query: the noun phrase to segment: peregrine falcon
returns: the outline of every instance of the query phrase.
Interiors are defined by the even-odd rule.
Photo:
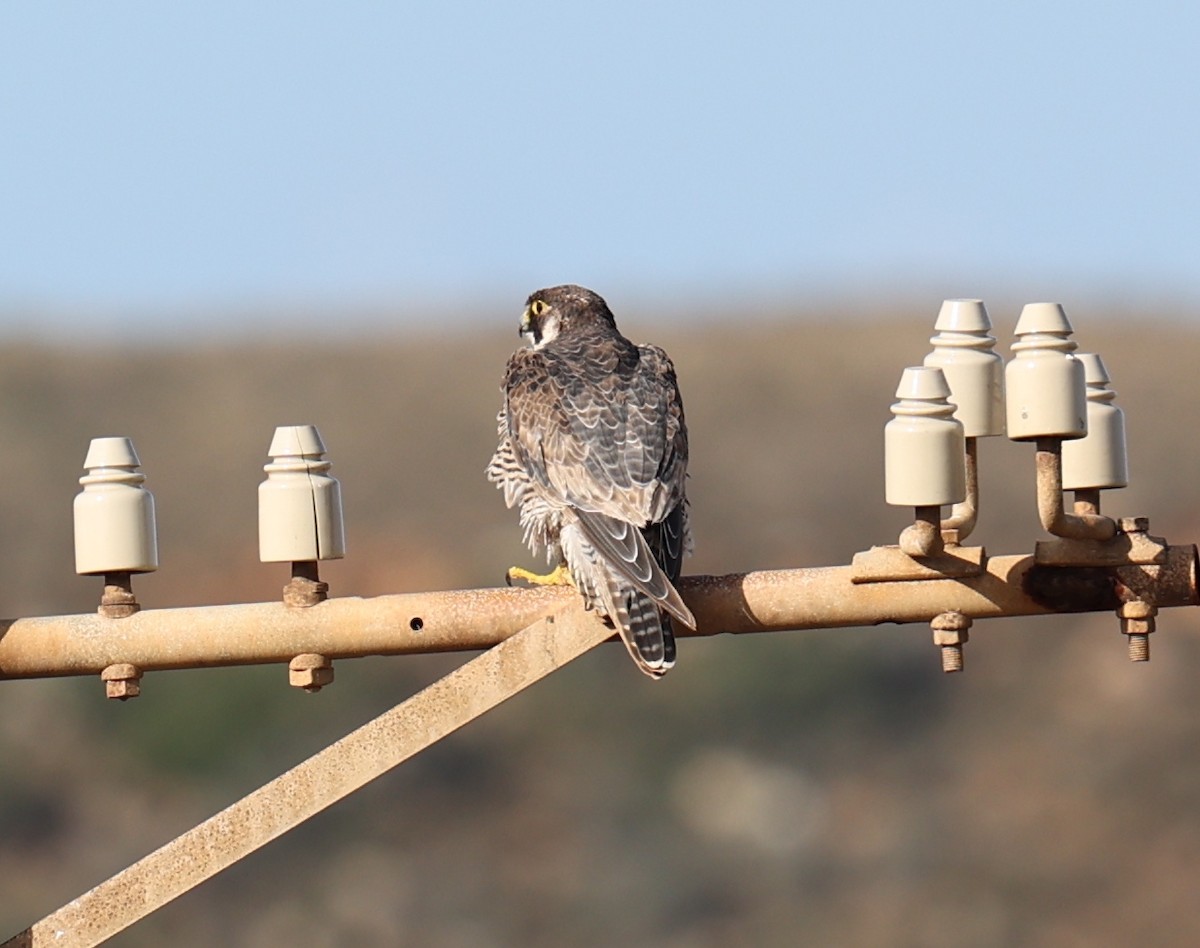
[[[672,362],[660,347],[631,344],[618,330],[612,313],[601,296],[580,286],[568,285],[539,290],[528,298],[518,331],[531,345],[517,350],[509,360],[503,382],[504,403],[498,415],[499,445],[486,473],[502,492],[509,509],[518,505],[526,542],[535,553],[543,547],[556,569],[545,578],[514,568],[508,577],[543,583],[566,582],[577,587],[586,604],[611,621],[641,671],[657,679],[673,666],[676,657],[671,616],[694,630],[695,620],[675,588],[684,554],[692,552],[685,487],[688,446],[682,403]]]

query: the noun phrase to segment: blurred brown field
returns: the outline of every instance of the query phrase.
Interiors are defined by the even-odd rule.
[[[682,641],[678,667],[659,684],[640,676],[617,646],[598,650],[115,938],[112,945],[728,946],[1194,945],[1200,938],[1200,759],[1197,615],[1178,610],[1161,616],[1151,664],[1131,666],[1114,616],[1079,616],[982,622],[973,629],[964,676],[943,677],[927,628],[897,627]],[[0,347],[0,420],[6,488],[0,493],[0,611],[10,616],[91,611],[98,583],[72,574],[71,503],[91,436],[130,435],[157,500],[162,569],[135,582],[146,608],[275,599],[286,576],[256,559],[256,492],[274,426],[312,422],[320,427],[345,496],[349,557],[322,569],[336,596],[501,584],[506,566],[531,564],[514,517],[481,473],[494,445],[501,369],[516,340],[514,319],[389,334],[223,333],[171,344],[7,342]],[[341,661],[335,684],[313,697],[288,688],[283,667],[150,674],[136,702],[106,702],[98,680],[0,682],[0,934],[14,933],[454,666],[455,655]],[[926,312],[776,311],[769,318],[655,319],[649,310],[617,311],[629,337],[663,345],[676,361],[692,434],[693,574],[846,563],[855,551],[894,540],[907,515],[882,503],[882,430],[901,370],[926,353],[937,301]],[[1129,425],[1132,486],[1105,496],[1106,512],[1150,516],[1152,531],[1176,543],[1196,542],[1200,448],[1190,424],[1200,400],[1200,312],[1070,311],[1081,347],[1103,354]],[[982,513],[974,538],[996,554],[1028,551],[1037,537],[1031,447],[992,438],[981,445]],[[1017,312],[991,312],[1004,354]]]

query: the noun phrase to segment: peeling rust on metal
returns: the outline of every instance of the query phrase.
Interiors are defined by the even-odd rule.
[[[1124,603],[1140,601],[1160,606],[1197,605],[1197,575],[1196,548],[1192,546],[1172,546],[1167,548],[1160,564],[1128,564],[1121,566],[1033,566],[1025,575],[1021,586],[1030,599],[1049,610],[1062,613],[1117,610]]]
[[[1071,613],[1095,611],[1109,611],[1116,608],[1119,602],[1115,589],[1115,579],[1108,569],[1097,567],[1035,566],[1026,573],[1023,584],[1024,591],[1032,600],[1050,611],[1062,613]]]

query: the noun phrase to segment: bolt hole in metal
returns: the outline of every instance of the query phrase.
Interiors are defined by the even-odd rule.
[[[419,632],[423,630],[424,625],[422,617],[414,617],[409,621],[410,629],[415,632]]]

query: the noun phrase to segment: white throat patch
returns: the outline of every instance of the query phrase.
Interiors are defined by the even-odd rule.
[[[540,328],[540,334],[532,330],[524,334],[529,340],[535,350],[541,348],[556,338],[560,330],[560,319],[557,313],[552,312],[543,321]]]

